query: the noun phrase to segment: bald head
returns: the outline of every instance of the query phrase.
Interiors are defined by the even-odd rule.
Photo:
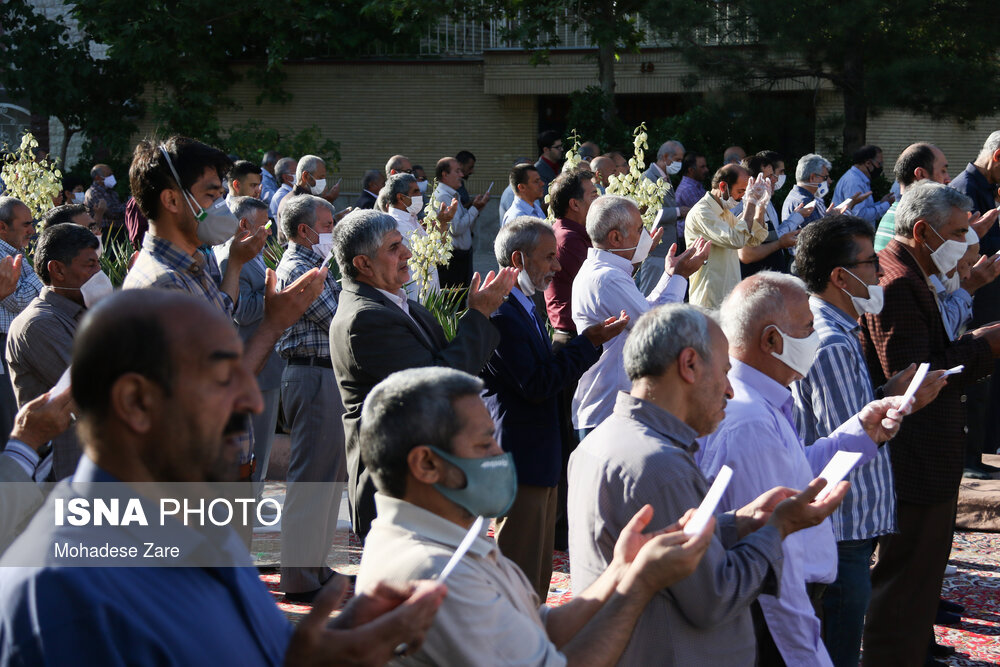
[[[596,176],[602,187],[607,187],[609,183],[609,176],[616,173],[616,166],[610,158],[605,156],[600,156],[590,160],[591,170]]]
[[[775,325],[784,330],[790,329],[791,304],[805,303],[808,308],[808,293],[804,283],[796,277],[771,271],[763,271],[740,282],[726,298],[720,309],[720,323],[730,343],[731,349],[745,349],[755,346],[764,328]]]

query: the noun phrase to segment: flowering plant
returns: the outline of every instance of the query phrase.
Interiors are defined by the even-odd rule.
[[[27,130],[22,137],[19,149],[8,153],[0,170],[0,175],[6,187],[7,194],[20,200],[31,210],[33,217],[37,218],[53,207],[54,198],[58,196],[62,188],[61,184],[62,174],[53,161],[46,157],[36,158],[35,151],[39,145],[37,139]]]
[[[431,193],[424,210],[423,225],[426,231],[416,230],[409,237],[409,248],[412,256],[409,262],[412,277],[420,286],[420,302],[425,302],[430,292],[430,276],[435,267],[448,264],[452,257],[453,251],[452,238],[449,225],[438,220],[437,202]],[[429,190],[432,194],[438,188],[436,179]]]
[[[645,122],[634,129],[634,156],[628,160],[629,172],[620,176],[616,174],[610,176],[606,193],[629,197],[637,204],[642,214],[643,224],[651,230],[662,207],[663,198],[672,187],[669,181],[660,178],[654,183],[643,175],[646,165],[643,152],[648,149],[648,139]]]

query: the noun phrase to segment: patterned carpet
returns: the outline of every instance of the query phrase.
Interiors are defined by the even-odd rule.
[[[1000,533],[955,533],[950,563],[958,568],[958,574],[945,580],[944,597],[966,606],[966,615],[957,627],[935,627],[938,642],[955,647],[958,654],[945,661],[950,665],[966,667],[982,667],[1000,664],[1000,559]],[[352,533],[339,532],[327,564],[344,574],[353,574],[357,572],[361,554],[360,544]],[[568,554],[556,550],[554,554],[554,571],[547,601],[548,605],[559,605],[571,600]],[[279,607],[294,623],[310,610],[308,606],[282,603],[278,586],[279,574],[265,571],[260,577],[272,592]],[[278,550],[276,534],[255,536],[254,548],[261,563],[275,563]]]

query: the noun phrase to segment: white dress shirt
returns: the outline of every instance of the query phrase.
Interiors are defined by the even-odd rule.
[[[572,295],[572,318],[579,332],[590,326],[618,316],[624,309],[630,318],[627,330],[645,313],[653,307],[670,302],[682,302],[688,282],[681,276],[664,273],[648,297],[643,296],[632,278],[633,266],[629,260],[603,249],[589,248],[587,257],[573,282]],[[612,414],[618,391],[630,391],[631,385],[624,368],[622,355],[627,333],[624,332],[604,344],[604,350],[598,361],[580,378],[572,403],[574,429],[594,428]]]
[[[472,228],[480,210],[472,206],[466,208],[461,204],[460,197],[455,189],[443,183],[439,183],[434,193],[435,201],[450,206],[453,199],[459,199],[455,214],[451,221],[451,231],[453,238],[453,248],[461,250],[470,250],[472,245]]]
[[[427,232],[415,217],[405,210],[401,210],[390,206],[387,213],[397,221],[397,228],[403,238],[404,245],[410,250],[410,238],[415,233],[420,236],[427,236]],[[407,297],[420,303],[420,292],[422,287],[414,270],[415,266],[412,259],[410,261],[411,281],[404,286]],[[441,291],[437,265],[429,271],[429,288],[428,293]]]

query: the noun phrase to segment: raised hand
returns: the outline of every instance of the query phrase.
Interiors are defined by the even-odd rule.
[[[6,298],[16,290],[20,276],[23,256],[17,253],[16,257],[6,256],[0,261],[0,299]]]
[[[478,311],[488,318],[499,308],[516,282],[518,271],[515,267],[505,267],[495,274],[491,270],[483,280],[477,271],[473,276],[468,295],[468,308]]]
[[[623,309],[618,318],[612,317],[608,318],[604,322],[592,325],[583,330],[581,335],[586,336],[595,347],[599,347],[622,332],[631,320]]]
[[[711,248],[711,241],[700,237],[680,255],[675,257],[676,244],[672,245],[665,259],[665,271],[671,275],[677,275],[688,278],[706,264]]]

